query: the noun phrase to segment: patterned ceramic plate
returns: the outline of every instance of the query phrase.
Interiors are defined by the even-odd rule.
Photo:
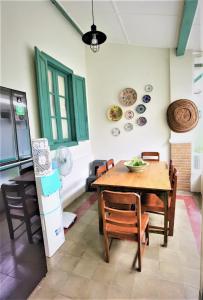
[[[145,84],[144,90],[147,92],[151,92],[153,90],[153,86],[151,84],[147,84],[146,86]]]
[[[134,112],[131,110],[127,110],[125,113],[125,118],[129,120],[131,120],[134,116]]]
[[[136,108],[136,112],[140,114],[144,113],[146,109],[145,105],[141,104],[139,104]]]
[[[140,126],[144,126],[147,122],[147,119],[144,117],[139,117],[137,120],[137,124]]]
[[[114,105],[112,105],[112,107],[111,105],[107,111],[107,116],[109,120],[114,121],[118,121],[122,118],[123,112],[120,106]]]
[[[111,131],[112,135],[114,136],[118,136],[120,133],[120,129],[118,128],[113,128]]]
[[[151,98],[151,96],[149,95],[144,95],[142,98],[143,102],[146,103],[150,102]]]
[[[125,106],[130,106],[134,104],[137,99],[137,95],[136,91],[132,88],[126,88],[124,89],[123,89],[119,96],[120,103]]]
[[[133,128],[133,124],[131,123],[127,123],[124,125],[124,129],[127,131],[131,131]]]

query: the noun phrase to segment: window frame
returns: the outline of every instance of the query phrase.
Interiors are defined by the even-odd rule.
[[[51,150],[57,149],[60,146],[73,146],[78,144],[77,134],[76,130],[75,113],[74,93],[73,88],[73,71],[58,61],[47,54],[39,50],[35,46],[35,50],[39,56],[40,54],[44,60],[45,66],[46,78],[44,78],[44,87],[40,87],[39,77],[38,80],[38,85],[37,85],[39,100],[40,119],[41,127],[41,135],[47,138],[49,142]],[[65,102],[67,110],[67,118],[68,134],[71,136],[66,139],[62,139],[62,129],[61,120],[59,99],[60,97],[59,93],[57,93],[58,88],[56,73],[62,75],[65,79]],[[51,120],[50,102],[49,95],[50,95],[48,81],[48,70],[52,70],[53,77],[53,90],[52,94],[56,93],[54,96],[54,104],[56,117],[57,131],[58,136],[57,140],[53,140],[53,133],[52,129]],[[45,88],[44,92],[46,95],[44,101],[41,101],[41,93],[40,89]],[[37,69],[38,67],[41,72],[40,68],[41,66],[37,64]],[[44,110],[49,114],[45,115]]]

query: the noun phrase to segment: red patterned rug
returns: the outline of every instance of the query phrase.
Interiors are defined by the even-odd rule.
[[[75,222],[75,223],[79,221],[80,219],[91,206],[96,202],[97,198],[97,194],[95,193],[91,194],[86,200],[86,201],[83,202],[74,212],[77,216],[77,218]],[[69,229],[69,228],[65,229],[64,228],[65,235]]]
[[[196,204],[195,200],[192,196],[188,195],[177,195],[177,200],[181,200],[184,201],[188,215],[188,216],[192,229],[196,242],[196,243],[198,250],[200,250],[201,238],[201,214],[199,209]],[[80,219],[85,213],[97,200],[97,195],[96,193],[92,193],[74,212],[77,216],[76,222],[78,222]],[[69,229],[65,229],[65,234],[68,230]]]
[[[201,214],[200,210],[197,206],[195,200],[192,196],[188,195],[177,195],[177,200],[183,200],[185,204],[188,215],[189,220],[192,228],[193,233],[195,237],[197,247],[200,252],[201,238]]]

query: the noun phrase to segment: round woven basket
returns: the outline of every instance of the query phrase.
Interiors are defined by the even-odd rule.
[[[179,99],[181,100],[177,100],[170,104],[167,110],[167,121],[169,126],[172,131],[180,133],[189,131],[194,128],[197,124],[198,123],[199,115],[198,110],[195,104],[191,100],[183,99]]]

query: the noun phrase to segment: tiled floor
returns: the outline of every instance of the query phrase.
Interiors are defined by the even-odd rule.
[[[59,251],[50,259],[48,259],[48,267],[49,271],[46,277],[41,282],[29,299],[122,299],[198,299],[198,295],[200,275],[199,267],[200,263],[200,259],[184,202],[180,200],[177,204],[175,224],[175,233],[173,237],[169,237],[168,247],[164,248],[160,246],[163,240],[163,236],[154,234],[150,234],[150,244],[144,253],[143,262],[143,269],[141,273],[132,270],[131,267],[135,253],[136,248],[136,243],[124,241],[113,241],[110,254],[110,264],[105,263],[102,255],[103,247],[102,238],[98,233],[97,203],[91,206],[73,227],[66,233],[66,241]],[[74,211],[91,195],[86,193],[71,205],[67,210]]]

